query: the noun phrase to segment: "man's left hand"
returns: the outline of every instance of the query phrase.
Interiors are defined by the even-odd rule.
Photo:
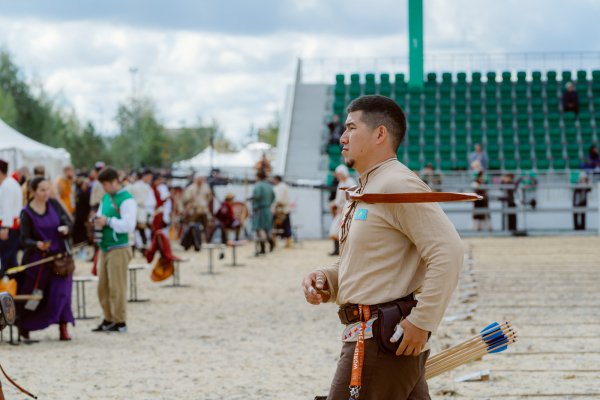
[[[402,341],[395,355],[411,355],[418,356],[426,344],[430,333],[415,326],[406,319],[399,324],[404,329]]]
[[[97,227],[103,227],[105,226],[107,221],[107,217],[105,216],[100,216],[94,220],[94,226]]]

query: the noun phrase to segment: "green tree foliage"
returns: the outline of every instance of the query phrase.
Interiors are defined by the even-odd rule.
[[[1,119],[10,126],[13,127],[15,126],[17,118],[17,109],[15,108],[14,101],[10,93],[6,92],[0,87],[0,119]]]
[[[267,127],[258,130],[258,141],[267,143],[275,147],[277,143],[277,139],[279,131],[280,121],[279,114],[275,113],[272,120]]]

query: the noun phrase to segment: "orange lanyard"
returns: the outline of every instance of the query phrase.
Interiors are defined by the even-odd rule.
[[[353,358],[350,391],[351,395],[350,400],[358,399],[359,395],[359,391],[361,388],[361,382],[364,358],[364,335],[367,323],[367,322],[371,317],[371,311],[369,306],[358,305],[361,323],[361,326],[357,340]]]

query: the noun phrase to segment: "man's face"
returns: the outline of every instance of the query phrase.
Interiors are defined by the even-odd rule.
[[[481,151],[481,145],[479,144],[475,144],[475,151],[478,153],[482,152]]]
[[[573,85],[569,85],[571,86],[567,86],[567,90],[570,92],[572,92],[574,90]]]
[[[148,184],[151,182],[152,178],[152,174],[145,174],[147,175],[143,175],[142,178],[143,181]]]
[[[374,134],[360,118],[362,111],[355,111],[348,114],[348,117],[345,124],[346,128],[339,142],[343,145],[342,155],[345,159],[345,163],[348,168],[352,168],[356,163],[361,161],[374,145]]]
[[[205,181],[203,177],[199,177],[198,179],[197,177],[195,181],[198,186],[202,185]]]
[[[276,185],[280,183],[281,181],[278,179],[273,179],[273,184]]]
[[[64,170],[65,176],[68,180],[73,180],[75,177],[75,173],[74,169],[71,168]]]
[[[118,180],[116,179],[110,182],[101,182],[103,188],[106,193],[110,195],[113,195],[118,191],[119,187]]]

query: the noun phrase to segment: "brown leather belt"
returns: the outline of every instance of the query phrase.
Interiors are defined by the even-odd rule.
[[[354,304],[352,304],[342,307],[338,311],[338,315],[342,324],[346,325],[347,324],[354,323],[360,321],[360,318],[358,305]],[[371,311],[371,315],[376,315],[378,309],[389,305],[394,303],[404,301],[402,302],[413,301],[415,296],[412,293],[407,296],[390,302],[373,305],[369,306]]]

